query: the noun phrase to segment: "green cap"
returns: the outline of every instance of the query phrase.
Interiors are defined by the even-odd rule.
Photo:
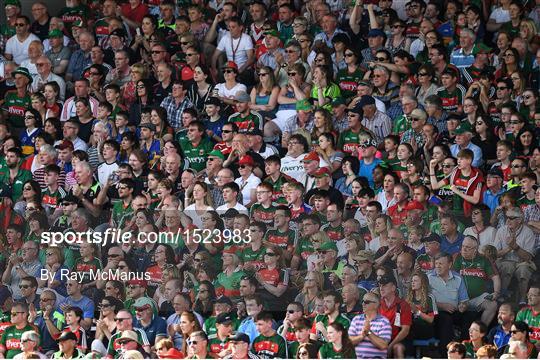
[[[219,158],[222,160],[225,160],[225,157],[223,153],[218,150],[212,150],[208,155],[209,158],[211,156]]]
[[[467,120],[460,123],[454,132],[456,133],[454,134],[463,134],[467,132],[468,132],[472,133],[473,131],[470,123]]]
[[[265,37],[266,36],[270,35],[271,36],[278,37],[279,39],[280,34],[277,30],[273,29],[270,30],[264,32]]]
[[[14,71],[12,73],[13,78],[16,74],[18,74],[23,75],[27,77],[31,83],[34,80],[26,67],[19,67]]]
[[[331,241],[321,244],[320,247],[316,250],[321,251],[327,251],[332,250],[336,252],[338,251],[338,249],[336,243],[332,241]]]
[[[73,20],[72,27],[85,27],[85,24],[83,20],[79,19],[74,21]]]
[[[64,35],[61,30],[57,29],[53,29],[48,33],[48,37],[51,38],[63,38]]]
[[[308,99],[304,99],[299,101],[296,103],[296,110],[299,111],[311,111],[313,108],[312,104],[310,103]]]
[[[4,2],[4,6],[10,6],[8,5],[16,6],[20,8],[21,8],[21,4],[19,0],[5,0]]]
[[[474,45],[473,54],[474,55],[481,53],[489,54],[492,50],[493,49],[489,47],[483,43],[479,43]]]
[[[334,106],[345,105],[345,101],[343,97],[337,97],[332,100],[331,105]]]

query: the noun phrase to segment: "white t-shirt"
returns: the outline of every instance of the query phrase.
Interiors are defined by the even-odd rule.
[[[307,154],[302,154],[295,158],[288,155],[281,159],[281,172],[295,179],[299,179],[305,174],[305,170],[302,161]]]
[[[244,33],[243,32],[239,39],[232,39],[230,32],[219,41],[217,48],[219,50],[226,53],[227,59],[229,61],[234,61],[240,69],[247,61],[248,59],[247,51],[254,49],[253,43],[250,36]]]
[[[118,170],[118,164],[115,162],[108,164],[104,162],[104,163],[100,164],[97,169],[99,183],[103,186],[106,184],[109,177],[112,173]]]
[[[256,188],[261,182],[261,181],[262,180],[252,173],[248,178],[249,179],[245,180],[241,177],[235,179],[235,183],[237,183],[240,188],[242,194],[243,200],[243,205],[246,205],[250,203],[252,199],[251,198],[251,190]]]
[[[499,24],[510,21],[510,14],[509,10],[505,10],[501,7],[497,7],[499,8],[494,9],[490,15],[489,19],[490,19],[494,20],[497,24]]]
[[[220,97],[229,98],[231,99],[235,97],[238,92],[247,92],[247,89],[245,85],[239,83],[235,85],[232,89],[228,89],[225,85],[225,83],[220,83],[215,86],[216,87],[214,88],[218,90],[218,94]]]
[[[242,213],[247,215],[248,213],[248,209],[244,206],[241,204],[237,202],[235,206],[233,207],[232,208]],[[230,207],[226,204],[224,204],[216,208],[216,212],[218,212],[218,214],[223,215]]]
[[[195,204],[190,205],[184,209],[184,214],[191,218],[193,222],[193,223],[197,228],[202,229],[203,225],[201,216],[197,213],[195,206]],[[204,210],[207,211],[211,211],[215,209],[210,206],[209,206]]]
[[[16,34],[7,41],[5,49],[5,53],[13,55],[13,61],[19,64],[28,59],[28,49],[31,42],[36,40],[41,42],[39,38],[35,34],[30,34],[22,44],[18,39]]]

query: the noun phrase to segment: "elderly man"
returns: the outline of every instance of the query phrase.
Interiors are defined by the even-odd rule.
[[[33,79],[27,68],[19,67],[10,74],[14,77],[15,89],[6,91],[4,98],[3,110],[2,112],[11,127],[11,131],[12,135],[18,136],[23,132],[25,127],[24,122],[25,109],[30,108],[31,102],[30,93],[27,85],[32,82]]]
[[[120,310],[116,315],[115,319],[117,327],[116,328],[116,333],[114,333],[110,339],[108,344],[107,353],[110,358],[118,358],[122,353],[122,347],[119,340],[122,336],[125,331],[134,331],[140,345],[141,343],[145,351],[150,352],[150,344],[144,330],[138,328],[134,328],[133,323],[133,319],[132,315],[129,311],[125,310]]]
[[[39,261],[38,254],[39,251],[38,244],[32,241],[24,243],[21,250],[22,256],[12,252],[8,260],[5,270],[2,276],[2,284],[8,284],[15,299],[23,297],[23,295],[19,286],[23,278],[31,276],[41,279],[40,275],[42,266]],[[42,285],[46,280],[41,281]]]
[[[75,176],[77,183],[71,190],[72,195],[79,199],[84,208],[91,212],[92,215],[96,217],[99,215],[100,209],[95,203],[100,190],[99,182],[93,178],[93,171],[88,162],[78,162],[75,167]]]
[[[18,15],[16,19],[15,26],[16,34],[14,35],[7,41],[5,51],[5,56],[7,60],[11,60],[20,65],[21,63],[29,58],[28,52],[30,44],[34,41],[42,42],[37,36],[30,32],[30,21],[28,17],[23,15]]]
[[[376,105],[376,101],[374,97],[370,95],[363,95],[355,106],[362,109],[363,113],[362,125],[372,133],[375,135],[376,144],[380,144],[386,136],[390,133],[392,125],[392,120],[384,113],[378,110]]]
[[[401,137],[405,134],[404,133],[412,128],[412,111],[418,108],[418,101],[416,97],[411,95],[406,95],[401,97],[401,103],[403,112],[401,116],[395,119],[393,126],[392,133],[398,135]]]
[[[9,326],[4,330],[4,334],[0,340],[0,353],[1,357],[11,359],[21,352],[22,344],[21,338],[23,333],[27,331],[35,331],[35,327],[28,322],[29,307],[24,303],[16,303],[11,310],[11,326]]]
[[[497,298],[499,297],[501,286],[500,276],[494,270],[491,262],[478,252],[479,248],[479,240],[472,236],[466,236],[463,240],[460,253],[454,261],[453,266],[453,270],[459,273],[465,281],[469,298],[469,310],[482,312],[481,319],[484,324],[490,324],[497,312]],[[487,292],[490,280],[492,281],[494,291],[492,294]]]
[[[36,62],[37,69],[38,73],[34,78],[32,84],[32,91],[34,92],[43,91],[44,86],[47,82],[56,81],[60,88],[60,100],[65,99],[65,92],[66,86],[64,80],[59,76],[52,72],[52,65],[51,61],[47,56],[43,55],[38,58]]]
[[[348,330],[348,334],[352,343],[355,347],[356,357],[360,359],[387,358],[388,354],[388,348],[392,335],[392,328],[388,319],[379,313],[381,300],[377,294],[373,292],[369,292],[364,297],[362,301],[363,314],[354,317]]]
[[[463,70],[474,63],[475,59],[475,51],[478,46],[479,45],[475,45],[476,36],[473,30],[465,27],[464,31],[460,31],[459,38],[459,48],[455,49],[451,54],[450,59],[450,63],[457,67],[461,71],[463,72]]]
[[[468,121],[464,121],[456,128],[455,132],[456,136],[455,140],[456,144],[452,145],[450,148],[452,156],[456,157],[460,151],[464,149],[468,149],[472,151],[474,155],[473,159],[472,166],[478,168],[484,163],[484,161],[481,148],[471,142],[473,135],[473,131],[471,126]]]
[[[66,73],[66,80],[71,81],[75,81],[81,79],[83,75],[84,70],[92,64],[90,56],[90,52],[95,43],[94,35],[87,31],[83,31],[79,34],[78,41],[80,48],[73,53],[70,59]]]
[[[378,99],[383,102],[387,109],[389,109],[393,103],[399,100],[398,96],[399,94],[399,87],[390,81],[390,71],[382,66],[376,66],[372,72],[374,76],[372,80],[374,88],[372,96]]]
[[[327,14],[322,17],[321,26],[322,24],[322,31],[316,35],[314,39],[314,44],[318,41],[322,41],[328,48],[333,48],[332,40],[336,34],[345,33],[338,28],[338,21],[337,17],[333,14]]]
[[[534,254],[535,244],[535,235],[531,228],[524,223],[524,216],[522,210],[517,208],[511,208],[506,211],[506,224],[499,228],[494,241],[494,245],[497,249],[497,263],[501,276],[503,289],[508,289],[512,278],[516,278],[519,288],[519,301],[525,303],[529,281],[536,268],[532,260]]]
[[[274,71],[278,70],[281,66],[285,59],[285,53],[284,49],[280,45],[280,33],[276,30],[269,30],[264,33],[265,37],[264,41],[267,49],[265,53],[260,56],[257,64],[259,68],[264,66],[268,66]],[[264,75],[260,75],[266,73],[262,72],[259,72],[259,77],[263,79],[263,76],[269,76],[268,74]]]
[[[415,151],[422,148],[425,142],[425,138],[423,128],[426,123],[427,115],[425,111],[420,109],[414,109],[410,114],[410,128],[403,133],[401,139],[401,143],[408,143],[412,146]],[[406,109],[405,105],[403,109]]]
[[[438,332],[437,336],[440,341],[440,349],[441,353],[446,352],[446,345],[453,340],[454,335],[453,330],[454,325],[463,326],[462,315],[467,309],[469,299],[464,279],[455,272],[451,271],[452,259],[451,255],[442,252],[435,257],[435,270],[428,274],[429,283],[439,311],[436,317],[436,328]]]

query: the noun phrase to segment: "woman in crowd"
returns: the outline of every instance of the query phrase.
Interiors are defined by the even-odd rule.
[[[279,87],[277,86],[273,70],[269,66],[264,66],[259,69],[258,73],[259,82],[252,90],[250,95],[251,99],[250,108],[258,112],[266,119],[271,119],[275,118],[275,112],[277,104],[278,95],[280,91]]]
[[[437,92],[438,86],[434,82],[435,72],[432,66],[428,64],[423,64],[425,65],[420,66],[416,75],[418,80],[419,85],[416,91],[416,96],[418,100],[421,105],[425,106],[425,101],[428,96],[435,95]]]
[[[538,356],[538,351],[534,344],[532,343],[529,335],[530,331],[530,327],[525,322],[521,321],[515,321],[512,325],[510,331],[511,335],[510,340],[513,341],[518,341],[523,342],[527,345],[528,351],[528,359],[536,359]],[[510,347],[508,343],[499,353],[508,354]]]
[[[331,358],[335,359],[340,358],[355,358],[356,356],[354,351],[354,347],[348,335],[347,330],[342,324],[335,322],[327,326],[327,341],[319,350],[319,358],[322,359]]]
[[[319,271],[313,270],[307,272],[303,280],[303,286],[301,292],[295,297],[295,301],[301,303],[304,308],[304,312],[306,316],[310,316],[314,312],[315,308],[315,303],[316,299],[322,292],[323,287],[324,283],[324,275]]]
[[[370,250],[374,253],[378,251],[382,247],[387,247],[389,243],[388,240],[388,232],[392,227],[392,223],[391,219],[388,215],[384,214],[380,214],[375,218],[374,223],[373,229],[371,231],[372,240],[366,244],[366,250]]]
[[[351,197],[353,196],[352,189],[354,180],[356,179],[359,171],[360,164],[357,158],[351,156],[347,156],[343,158],[342,164],[342,168],[343,176],[337,180],[335,184],[335,188],[341,192],[344,196]]]
[[[474,122],[475,135],[471,141],[482,149],[483,157],[488,165],[494,164],[497,160],[496,147],[492,145],[497,142],[495,134],[495,130],[490,116],[486,115],[481,115],[476,118],[475,124]]]
[[[360,67],[359,60],[360,60],[359,55],[354,47],[350,45],[346,45],[343,52],[345,67],[339,70],[336,77],[336,82],[340,88],[342,95],[346,101],[350,101],[356,94],[356,84],[363,79],[364,73]]]
[[[399,183],[399,179],[395,173],[389,172],[388,174],[384,175],[383,182],[382,190],[377,194],[376,199],[381,205],[384,212],[393,204],[394,194],[394,188],[397,183]]]
[[[111,296],[105,296],[98,305],[99,313],[99,317],[96,321],[96,332],[95,339],[92,343],[92,349],[98,349],[101,354],[105,354],[111,338],[116,331],[117,328],[116,315],[120,310],[124,309],[122,302]]]
[[[203,65],[197,65],[193,70],[193,84],[189,88],[187,94],[188,99],[192,102],[199,113],[203,113],[205,108],[205,104],[208,99],[209,98],[214,95],[214,87],[211,81],[211,75],[209,69]],[[195,51],[191,48],[187,51]]]

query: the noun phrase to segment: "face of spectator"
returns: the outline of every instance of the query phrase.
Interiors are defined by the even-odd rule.
[[[27,34],[29,29],[29,25],[24,18],[17,18],[15,24],[16,35],[25,35]]]
[[[375,69],[374,71],[373,69],[373,77],[372,81],[374,86],[377,87],[381,87],[385,86],[389,79],[388,74],[384,71],[379,69]]]

